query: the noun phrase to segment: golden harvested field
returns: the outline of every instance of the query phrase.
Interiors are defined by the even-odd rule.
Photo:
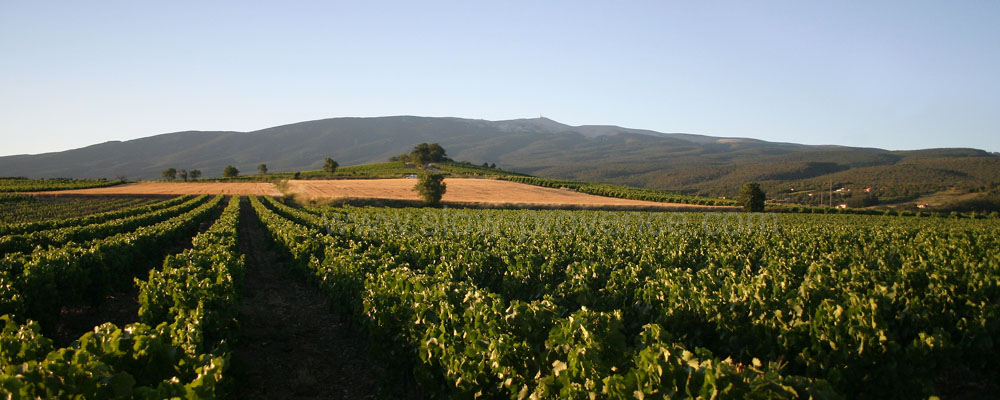
[[[539,207],[554,207],[609,208],[636,209],[735,210],[735,207],[719,207],[683,204],[654,202],[597,196],[568,190],[542,187],[500,180],[453,178],[444,180],[448,188],[441,201],[454,204],[517,205]],[[374,199],[419,201],[419,197],[412,189],[416,179],[346,179],[342,180],[289,180],[284,192],[305,200],[348,199]],[[95,194],[99,195],[182,194],[211,194],[280,196],[284,194],[272,183],[222,182],[175,182],[150,182],[121,185],[112,187],[48,192],[40,192],[47,194]]]
[[[729,209],[733,207],[711,207],[685,204],[663,203],[606,197],[593,195],[567,190],[542,187],[500,180],[482,179],[453,178],[444,180],[447,188],[441,201],[450,203],[503,205],[504,204],[538,206],[622,207],[678,209]],[[288,180],[288,193],[307,199],[327,199],[332,198],[410,200],[421,199],[411,188],[416,184],[416,179],[371,179],[369,180]]]

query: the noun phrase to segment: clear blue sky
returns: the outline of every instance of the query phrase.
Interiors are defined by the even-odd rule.
[[[76,2],[0,1],[0,155],[57,151],[112,140],[129,139],[182,130],[254,130],[282,124],[329,117],[407,115],[502,119],[536,117],[540,114],[570,125],[611,124],[635,128],[817,144],[836,144],[902,149],[933,147],[974,147],[1000,152],[1000,1],[821,1],[483,2],[303,2],[122,1]]]

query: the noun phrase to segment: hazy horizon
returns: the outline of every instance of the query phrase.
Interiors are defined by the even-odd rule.
[[[252,131],[280,125],[327,118],[408,115],[496,120],[544,117],[569,125],[616,125],[629,128],[808,144],[826,144],[899,150],[942,147],[967,147],[1000,152],[1000,50],[1000,27],[993,23],[1000,3],[963,4],[900,2],[849,5],[770,2],[764,5],[717,2],[604,4],[579,2],[476,4],[454,3],[276,3],[64,4],[0,3],[0,48],[6,59],[0,66],[0,155],[37,154],[187,130]]]

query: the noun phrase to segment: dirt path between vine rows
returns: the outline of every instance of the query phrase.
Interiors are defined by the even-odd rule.
[[[315,285],[298,276],[287,272],[274,249],[271,241],[248,202],[241,204],[240,245],[246,257],[246,271],[243,302],[239,318],[241,330],[239,340],[234,349],[232,375],[235,381],[230,399],[350,399],[421,398],[398,381],[390,385],[385,385],[387,373],[369,352],[369,345],[358,331],[348,327],[344,320],[331,312],[328,300]]]
[[[125,286],[106,293],[98,305],[85,300],[64,306],[55,324],[44,332],[51,337],[57,346],[66,347],[86,333],[94,330],[97,326],[110,322],[122,328],[129,324],[139,322],[139,288],[133,279],[148,280],[150,269],[160,269],[167,255],[175,255],[193,247],[192,239],[199,234],[207,231],[216,220],[227,202],[224,201],[213,211],[214,215],[200,224],[195,232],[161,249],[141,266],[137,268],[133,275],[127,278],[132,281]]]

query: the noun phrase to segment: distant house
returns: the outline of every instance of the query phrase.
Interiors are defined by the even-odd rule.
[[[844,209],[848,208],[847,204],[839,204],[835,207],[838,209]]]

